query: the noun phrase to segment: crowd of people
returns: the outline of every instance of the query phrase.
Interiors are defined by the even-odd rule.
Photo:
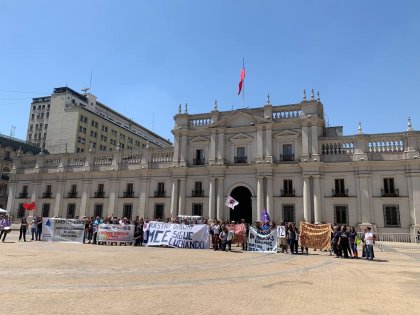
[[[247,250],[247,242],[249,235],[251,225],[258,233],[265,234],[271,233],[277,226],[274,221],[258,221],[250,225],[243,220],[236,222],[242,226],[235,233],[231,226],[237,223],[233,221],[203,220],[174,219],[174,220],[167,219],[164,221],[168,223],[199,224],[208,224],[211,240],[211,244],[210,248],[216,251],[231,251],[233,241],[236,241],[238,247]],[[365,227],[363,233],[357,233],[354,227],[336,225],[331,227],[331,242],[330,255],[334,254],[336,258],[359,258],[358,249],[358,245],[362,244],[362,253],[361,257],[371,260],[375,257],[373,248],[376,238],[370,227]],[[128,218],[114,217],[114,216],[102,218],[98,216],[85,218],[85,226],[84,237],[85,243],[97,244],[98,226],[102,224],[134,225],[134,233],[133,246],[142,246],[147,240],[147,232],[146,227],[149,220],[137,217],[131,222]],[[308,248],[299,245],[300,232],[294,222],[281,222],[280,226],[282,226],[285,233],[282,237],[279,237],[278,248],[281,253],[299,254],[299,247],[300,247],[300,253],[308,255]],[[35,215],[29,223],[25,217],[21,219],[20,226],[19,241],[26,241],[26,235],[30,227],[31,241],[40,241],[42,234],[42,218]],[[11,222],[7,215],[0,215],[0,239],[4,242],[8,233],[11,231]]]

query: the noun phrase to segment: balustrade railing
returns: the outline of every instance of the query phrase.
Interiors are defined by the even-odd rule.
[[[302,112],[299,105],[294,105],[296,106],[286,106],[282,108],[273,108],[272,117],[273,120],[276,121],[284,119],[296,118],[300,117]]]
[[[190,117],[190,126],[196,127],[207,126],[213,123],[210,117],[206,116],[197,116],[193,115],[195,116]]]
[[[403,152],[404,150],[404,143],[403,139],[399,136],[395,137],[391,136],[388,137],[384,136],[385,137],[375,138],[371,137],[369,142],[368,143],[368,152],[371,153],[394,153]]]
[[[354,143],[353,139],[348,139],[344,138],[342,139],[331,139],[321,140],[320,143],[320,151],[322,155],[349,155],[354,153]]]
[[[121,163],[125,165],[126,164],[141,164],[142,158],[142,153],[135,153],[131,154],[123,154]]]
[[[67,166],[72,167],[77,166],[81,166],[85,165],[86,159],[86,154],[76,154],[78,155],[73,155],[69,156],[67,164]]]
[[[109,154],[107,154],[95,155],[94,160],[94,164],[95,166],[104,165],[111,165],[112,163],[113,158],[113,154],[111,153]]]

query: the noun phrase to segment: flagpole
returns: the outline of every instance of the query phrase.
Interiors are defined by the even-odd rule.
[[[245,99],[244,101],[245,95],[245,80],[243,80],[242,95],[242,108],[246,107],[245,106],[244,103],[245,105]],[[243,69],[245,69],[244,62],[244,56],[243,59]]]

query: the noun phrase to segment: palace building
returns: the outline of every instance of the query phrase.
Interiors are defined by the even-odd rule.
[[[356,135],[343,135],[341,127],[326,127],[323,105],[312,93],[310,99],[294,104],[273,106],[268,99],[264,107],[219,111],[216,102],[212,111],[199,114],[190,114],[180,108],[174,118],[174,143],[172,147],[116,148],[111,151],[102,151],[91,147],[83,152],[65,153],[18,157],[14,162],[9,190],[8,208],[16,218],[24,215],[23,202],[35,201],[38,206],[38,215],[63,217],[104,216],[117,216],[153,218],[174,218],[178,215],[201,215],[205,217],[236,221],[242,218],[249,222],[259,220],[264,209],[277,224],[281,221],[333,223],[355,226],[372,225],[378,232],[413,232],[420,229],[420,132],[413,130],[409,119],[407,131],[394,133],[364,134],[361,125]],[[240,202],[233,210],[224,205],[228,195]],[[22,191],[28,192],[28,198],[19,198]]]

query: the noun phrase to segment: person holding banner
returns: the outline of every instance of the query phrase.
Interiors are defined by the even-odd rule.
[[[220,225],[218,220],[216,219],[214,223],[211,227],[212,234],[211,232],[212,238],[212,242],[213,248],[216,252],[219,248],[219,236],[221,229]]]
[[[31,223],[31,230],[32,238],[31,240],[33,241],[37,239],[37,218],[38,217],[34,216]]]
[[[37,224],[37,236],[36,240],[41,241],[42,231],[42,221],[43,223],[42,217],[37,217],[36,226]]]

